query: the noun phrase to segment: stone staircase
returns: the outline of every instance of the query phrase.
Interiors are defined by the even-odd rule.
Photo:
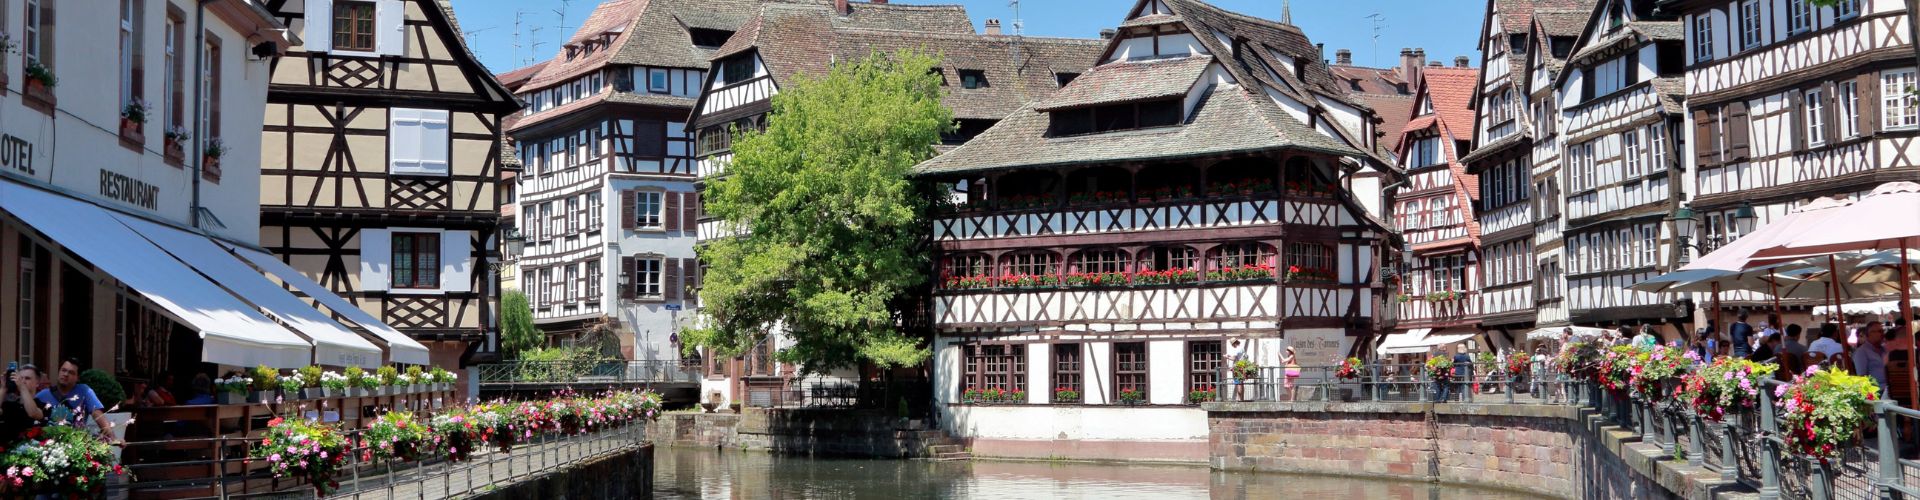
[[[922,447],[921,458],[937,461],[950,461],[969,460],[973,457],[963,441],[950,435],[944,431],[925,429],[923,425],[914,425],[915,429],[902,429],[896,431],[896,438],[904,442],[918,442]]]

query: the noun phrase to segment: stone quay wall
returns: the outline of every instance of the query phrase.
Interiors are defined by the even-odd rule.
[[[664,413],[648,430],[649,438],[656,443],[684,447],[712,447],[794,454],[888,458],[930,457],[930,445],[958,443],[942,432],[928,429],[924,421],[904,420],[879,412],[821,409],[770,409],[746,408],[740,413]]]
[[[1752,490],[1719,480],[1719,474],[1674,461],[1656,446],[1640,443],[1630,432],[1606,424],[1587,410],[1569,406],[1394,403],[1216,403],[1208,404],[1210,463],[1215,469],[1397,478],[1512,490],[1560,498],[1599,499],[1746,498]]]
[[[652,498],[654,488],[654,445],[643,443],[628,451],[603,457],[599,459],[571,464],[529,479],[503,484],[498,488],[474,495],[477,500],[518,500],[532,498],[551,500],[575,500],[621,498]]]

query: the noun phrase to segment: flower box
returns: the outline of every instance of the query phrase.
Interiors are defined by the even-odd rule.
[[[267,404],[279,402],[279,392],[276,390],[262,390],[252,392],[248,399],[248,403]]]
[[[163,152],[165,158],[169,162],[177,166],[184,162],[185,155],[184,150],[184,141],[176,138],[169,138],[164,141]]]
[[[133,145],[141,145],[144,141],[144,123],[122,115],[119,121],[119,134],[122,139]]]
[[[201,172],[203,178],[209,181],[217,183],[221,179],[220,158],[216,156],[209,156],[203,155],[202,161]]]
[[[303,399],[323,399],[329,397],[328,390],[324,388],[307,388],[302,391]]]
[[[221,392],[216,395],[216,403],[222,405],[245,404],[249,402],[248,394],[243,392]]]
[[[56,99],[50,87],[44,80],[30,76],[26,79],[23,93],[27,104],[34,109],[38,109],[44,112],[51,113],[56,104]]]

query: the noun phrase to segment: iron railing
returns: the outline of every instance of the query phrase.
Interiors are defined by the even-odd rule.
[[[639,385],[657,383],[698,383],[700,375],[697,367],[687,367],[674,360],[604,361],[583,361],[519,361],[478,365],[479,384],[483,387],[577,385]]]

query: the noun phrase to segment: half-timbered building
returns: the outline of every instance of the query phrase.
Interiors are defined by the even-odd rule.
[[[1479,71],[1471,68],[1427,67],[1423,76],[1396,151],[1406,182],[1388,193],[1393,203],[1392,220],[1405,245],[1404,271],[1399,277],[1399,289],[1394,299],[1397,313],[1392,337],[1382,344],[1394,354],[1407,353],[1421,354],[1438,343],[1476,336],[1484,281],[1478,270],[1482,267],[1481,226],[1472,216],[1476,198],[1480,197],[1480,181],[1458,160],[1472,144],[1474,116],[1471,107]]]
[[[506,134],[506,129],[511,128],[518,115],[510,115],[504,122],[506,126],[502,128],[502,141],[499,153],[500,176],[496,188],[499,192],[500,206],[499,233],[504,244],[500,246],[498,269],[499,288],[503,291],[516,289],[526,293],[519,280],[519,262],[526,239],[520,232],[519,176],[524,167],[519,151],[512,138]],[[546,65],[544,61],[496,75],[497,79],[508,92],[516,92]]]
[[[853,60],[910,49],[943,58],[939,70],[944,83],[942,103],[953,112],[959,129],[943,138],[942,151],[961,145],[1016,110],[1048,95],[1086,71],[1094,63],[1103,45],[1097,40],[1018,36],[1002,33],[999,20],[985,20],[985,33],[976,33],[963,7],[956,5],[908,5],[843,1],[796,3],[768,2],[715,54],[691,121],[697,137],[695,156],[702,184],[724,177],[733,133],[763,127],[774,95],[802,74],[822,74],[837,60]],[[807,384],[848,383],[847,377],[873,373],[845,366],[836,371],[815,370],[815,380],[796,380],[799,369],[772,361],[772,353],[791,344],[777,331],[747,355],[729,360],[709,359],[706,366],[710,379],[701,392],[754,404],[765,404],[769,394],[785,389],[799,390]],[[727,237],[747,228],[724,228],[719,220],[702,217],[697,236],[703,241]]]
[[[1016,111],[962,146],[916,167],[918,177],[952,186],[952,211],[933,219],[938,289],[933,296],[935,399],[946,430],[970,439],[975,455],[1094,458],[1124,451],[1127,456],[1195,460],[1205,457],[1205,416],[1192,402],[1240,397],[1223,384],[1221,366],[1237,358],[1277,367],[1284,348],[1296,348],[1301,365],[1329,365],[1372,339],[1378,303],[1380,254],[1386,230],[1358,201],[1380,195],[1346,181],[1356,171],[1393,170],[1373,136],[1376,121],[1330,74],[1320,53],[1298,27],[1226,11],[1194,0],[1140,0],[1134,4],[1092,68],[1049,97]],[[1081,436],[1074,447],[1058,447],[1053,439],[1065,431]]]
[[[1583,2],[1587,7],[1572,9],[1536,9],[1531,13],[1531,49],[1526,54],[1528,106],[1526,110],[1533,135],[1530,156],[1535,280],[1536,328],[1570,325],[1567,295],[1565,242],[1563,237],[1566,224],[1562,170],[1561,111],[1565,101],[1556,82],[1578,38],[1593,10],[1590,2]]]
[[[1480,323],[1500,349],[1509,347],[1503,341],[1538,324],[1556,319],[1564,324],[1564,313],[1553,319],[1541,318],[1538,310],[1560,294],[1542,289],[1548,285],[1537,250],[1536,226],[1552,219],[1542,212],[1540,194],[1556,170],[1536,173],[1534,153],[1557,119],[1557,105],[1554,112],[1543,111],[1552,103],[1552,94],[1536,95],[1536,90],[1553,88],[1542,63],[1565,57],[1594,3],[1590,0],[1495,0],[1488,3],[1479,41],[1483,67],[1475,96],[1474,150],[1462,158],[1468,173],[1479,176],[1481,191],[1474,215],[1482,230],[1481,239],[1486,265],[1481,267],[1482,286],[1479,293]],[[1562,33],[1557,41],[1540,35],[1540,21],[1563,27],[1572,18],[1571,34]],[[1553,53],[1556,41],[1561,52]]]
[[[268,0],[265,7],[299,35],[300,43],[271,67],[260,158],[260,241],[288,264],[357,303],[363,309],[433,348],[433,364],[452,369],[470,362],[477,353],[492,353],[495,328],[496,279],[491,266],[496,249],[501,119],[520,106],[465,47],[450,7],[442,0]]]
[[[50,370],[66,358],[116,375],[124,384],[174,374],[178,383],[248,367],[361,366],[426,363],[427,349],[283,264],[258,245],[260,128],[270,88],[263,75],[296,38],[270,13],[249,0],[72,2],[6,0],[0,8],[0,32],[15,34],[0,64],[0,333],[0,358]]]
[[[1689,112],[1691,206],[1699,231],[1689,236],[1703,254],[1742,236],[1738,213],[1751,209],[1761,224],[1781,216],[1818,197],[1858,198],[1883,182],[1914,179],[1920,168],[1915,138],[1920,128],[1920,109],[1912,93],[1916,80],[1906,3],[1896,0],[1842,0],[1827,8],[1802,0],[1752,1],[1667,1],[1662,6],[1684,13],[1686,104]],[[1765,293],[1730,291],[1720,294],[1720,304],[1728,309],[1760,306],[1772,301]],[[1808,300],[1782,299],[1782,305],[1806,305]]]
[[[1679,334],[1677,324],[1691,312],[1676,294],[1632,291],[1625,287],[1676,267],[1678,257],[1667,218],[1684,197],[1683,160],[1679,155],[1683,51],[1679,17],[1647,0],[1608,0],[1597,3],[1554,83],[1561,99],[1557,141],[1561,144],[1567,297],[1571,322],[1586,325],[1665,325],[1656,329],[1669,337]]]

